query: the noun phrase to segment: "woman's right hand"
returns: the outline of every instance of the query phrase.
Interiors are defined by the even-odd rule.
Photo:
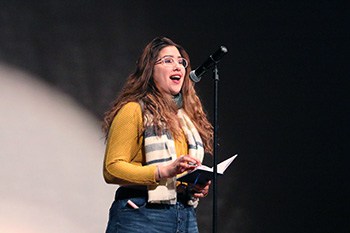
[[[188,155],[185,155],[181,156],[171,163],[163,166],[162,165],[158,165],[158,169],[159,175],[158,173],[158,178],[168,178],[173,177],[186,171],[190,171],[195,169],[197,166],[201,165],[201,161],[196,158]]]

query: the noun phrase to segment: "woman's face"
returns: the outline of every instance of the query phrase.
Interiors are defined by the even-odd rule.
[[[164,48],[159,52],[156,64],[155,64],[153,72],[153,78],[156,86],[161,93],[168,95],[174,95],[178,94],[181,90],[186,72],[184,64],[179,64],[183,62],[183,61],[179,51],[175,46],[169,46]]]

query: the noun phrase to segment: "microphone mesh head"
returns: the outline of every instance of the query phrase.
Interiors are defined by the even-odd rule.
[[[201,77],[199,77],[195,74],[195,70],[192,70],[189,75],[190,79],[194,82],[196,83],[200,81],[201,79]]]

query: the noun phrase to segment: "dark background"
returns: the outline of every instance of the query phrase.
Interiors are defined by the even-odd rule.
[[[0,2],[0,61],[20,68],[37,75],[44,81],[69,94],[100,119],[120,89],[128,74],[133,70],[136,59],[144,46],[156,36],[167,36],[183,46],[190,53],[193,69],[199,65],[222,44],[230,51],[219,64],[219,162],[236,152],[239,156],[218,182],[218,232],[238,232],[243,233],[272,232],[350,232],[349,219],[348,166],[348,128],[349,99],[346,95],[349,89],[346,82],[349,77],[349,35],[348,12],[342,1],[210,1],[61,1],[14,1]],[[196,87],[211,120],[213,111],[213,81],[209,72]],[[211,218],[212,195],[200,204],[198,215],[201,232],[211,232]],[[205,159],[210,166],[211,158]]]

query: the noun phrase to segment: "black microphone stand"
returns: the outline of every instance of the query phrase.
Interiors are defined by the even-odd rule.
[[[214,130],[213,135],[213,175],[212,183],[213,191],[213,201],[212,226],[212,232],[215,233],[217,232],[217,149],[218,141],[217,143],[218,122],[218,92],[219,76],[218,72],[217,63],[215,63],[215,66],[213,70],[214,88],[214,119],[213,126]]]
[[[212,179],[213,195],[213,199],[212,228],[212,232],[215,233],[217,232],[217,149],[218,141],[217,143],[218,119],[218,87],[219,77],[217,65],[220,60],[228,51],[226,47],[220,46],[219,50],[217,50],[214,54],[210,55],[208,59],[199,67],[195,71],[191,71],[189,75],[192,81],[196,83],[200,81],[202,75],[209,69],[213,68],[214,90],[214,106],[213,139],[213,174]]]

